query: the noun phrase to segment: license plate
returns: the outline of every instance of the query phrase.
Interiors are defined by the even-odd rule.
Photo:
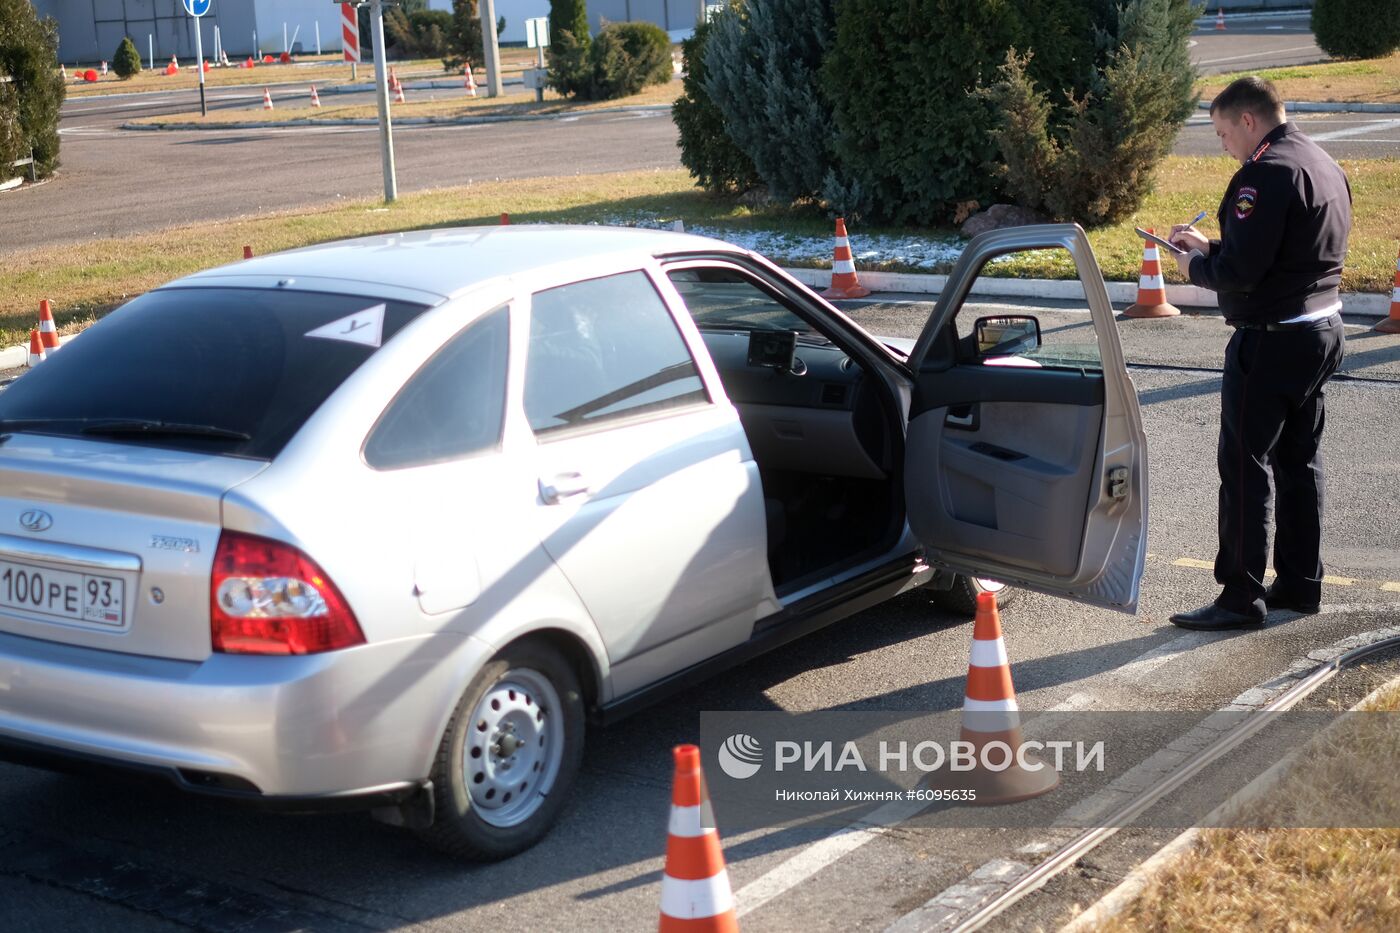
[[[124,581],[118,577],[63,570],[0,559],[0,608],[66,621],[117,629],[124,627]]]

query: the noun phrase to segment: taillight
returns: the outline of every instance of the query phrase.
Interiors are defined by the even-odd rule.
[[[285,543],[237,532],[223,531],[217,547],[211,575],[211,622],[213,651],[228,653],[276,655],[319,653],[362,644],[366,641],[358,622],[338,589],[320,567],[301,551]]]

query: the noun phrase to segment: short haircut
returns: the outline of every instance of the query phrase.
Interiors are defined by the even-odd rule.
[[[1242,113],[1249,112],[1259,119],[1281,122],[1285,119],[1284,104],[1274,85],[1267,80],[1254,76],[1249,76],[1232,81],[1212,102],[1210,109],[1212,115],[1218,113],[1237,121]]]

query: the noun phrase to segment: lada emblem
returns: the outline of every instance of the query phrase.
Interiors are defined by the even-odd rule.
[[[47,512],[36,509],[30,509],[21,513],[19,520],[22,527],[31,532],[43,532],[52,527],[53,522],[52,518]]]

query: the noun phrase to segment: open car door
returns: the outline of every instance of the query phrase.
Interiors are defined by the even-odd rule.
[[[1114,316],[1100,270],[1083,229],[1063,223],[993,231],[976,237],[964,251],[908,361],[914,377],[904,477],[909,524],[925,546],[929,562],[971,576],[984,577],[1131,613],[1136,611],[1146,548],[1147,496],[1146,444],[1135,389],[1126,370]],[[1014,253],[1047,248],[1067,253],[1083,287],[1083,300],[1051,313],[1058,323],[1042,337],[1040,323],[1018,308],[981,308],[968,296],[987,262]]]

